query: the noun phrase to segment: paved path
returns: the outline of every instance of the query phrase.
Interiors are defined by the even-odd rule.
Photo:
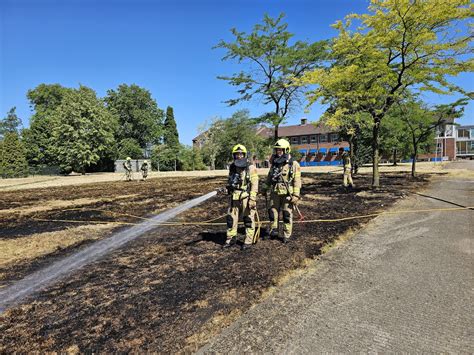
[[[391,215],[377,218],[348,242],[324,255],[304,276],[294,279],[271,297],[252,309],[203,348],[199,353],[287,353],[356,352],[438,352],[474,353],[473,312],[474,265],[473,261],[474,211],[465,211]],[[424,196],[416,195],[398,204],[395,209],[407,209],[457,207],[441,200],[450,201],[458,205],[474,206],[474,181],[462,179],[456,182],[451,181],[438,180],[423,192]]]

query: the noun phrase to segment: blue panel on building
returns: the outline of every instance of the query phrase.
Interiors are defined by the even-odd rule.
[[[330,153],[334,153],[338,152],[338,148],[330,148],[329,151]]]
[[[319,151],[320,153],[325,154],[327,153],[327,149],[325,148],[320,148]]]
[[[303,149],[300,149],[299,152],[303,154],[306,154],[307,150]]]
[[[314,154],[317,153],[317,149],[310,149],[309,152],[310,154]]]

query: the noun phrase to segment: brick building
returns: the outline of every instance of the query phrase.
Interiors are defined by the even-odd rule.
[[[302,118],[300,124],[296,125],[280,126],[278,132],[279,138],[286,138],[290,143],[293,151],[298,151],[303,155],[299,162],[301,166],[336,165],[341,165],[339,153],[340,146],[349,152],[349,144],[345,141],[341,141],[337,133],[322,124],[316,125],[312,123],[308,123],[306,118]],[[274,129],[264,126],[257,127],[256,133],[261,136],[266,138],[270,138],[274,136]],[[201,134],[193,139],[193,147],[201,148],[205,142],[205,135]],[[257,161],[254,162],[260,167],[268,167],[268,161]]]
[[[339,148],[341,147],[348,151],[350,146],[347,141],[342,141],[337,133],[322,124],[316,125],[312,123],[308,123],[306,118],[302,118],[300,124],[296,125],[280,126],[278,130],[278,134],[279,138],[286,138],[290,143],[293,151],[299,151],[303,156],[300,161],[300,166],[336,165],[341,165],[339,153]],[[257,134],[266,137],[274,137],[274,132],[273,128],[261,127],[257,130]]]

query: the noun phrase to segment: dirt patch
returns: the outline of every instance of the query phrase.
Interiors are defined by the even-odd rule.
[[[371,219],[362,219],[329,223],[295,224],[292,240],[287,246],[277,239],[261,241],[251,249],[242,252],[238,247],[222,250],[225,239],[225,226],[200,226],[160,227],[122,248],[42,292],[33,301],[6,311],[0,324],[0,351],[65,351],[72,347],[82,352],[191,352],[195,350],[239,315],[261,299],[265,292],[291,277],[293,271],[304,267],[309,259],[317,258],[323,247],[348,231]],[[369,175],[355,177],[356,191],[348,193],[341,189],[339,176],[324,174],[306,174],[302,194],[323,197],[301,206],[302,213],[309,219],[321,219],[336,218],[380,212],[400,198],[426,184],[427,179],[408,180],[405,174],[382,174],[382,187],[371,197],[357,194],[363,191],[371,191]],[[150,184],[139,191],[141,199],[151,199],[150,204],[135,204],[133,197],[128,204],[111,203],[99,207],[147,217],[148,211],[159,209],[206,192],[224,183],[224,178],[197,179],[180,179]],[[180,216],[180,220],[193,221],[211,220],[225,213],[228,200],[226,196],[218,196]],[[98,213],[86,214],[80,211],[61,215],[61,211],[45,212],[44,217],[59,215],[66,218],[110,220],[110,216]],[[259,198],[258,207],[262,220],[266,213],[264,198]],[[88,190],[94,196],[95,189],[76,190],[83,197]],[[31,226],[22,223],[23,233],[31,233]],[[113,196],[113,192],[106,187],[104,193]],[[51,222],[46,225],[52,229],[58,224]],[[109,187],[117,192],[122,190],[116,187]],[[152,196],[163,196],[159,200]]]

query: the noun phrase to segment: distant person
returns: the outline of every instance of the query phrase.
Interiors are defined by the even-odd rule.
[[[354,188],[355,186],[352,179],[351,172],[351,162],[349,152],[345,151],[343,147],[342,146],[339,150],[343,164],[343,184],[344,188]]]
[[[147,179],[149,168],[147,160],[144,160],[142,165],[141,168],[142,176],[142,180],[145,181]]]
[[[279,214],[282,211],[283,219],[283,243],[288,243],[292,234],[293,216],[293,210],[298,204],[300,199],[301,179],[301,171],[299,163],[291,157],[290,153],[291,149],[288,141],[284,139],[279,139],[274,146],[273,154],[270,160],[271,165],[266,182],[263,187],[263,193],[270,192],[270,204],[268,212],[270,221],[270,225],[269,232],[270,238],[279,238],[278,232]]]
[[[127,181],[131,181],[132,179],[132,169],[131,158],[129,157],[127,157],[125,162],[123,164],[124,170],[125,168],[126,179]]]
[[[256,201],[258,190],[258,178],[257,171],[254,165],[249,162],[247,158],[247,150],[245,146],[238,144],[232,148],[233,163],[229,166],[229,172],[227,188],[228,192],[231,196],[227,219],[227,238],[223,248],[227,248],[235,243],[237,238],[239,215],[242,215],[245,228],[245,238],[242,247],[242,251],[248,248],[254,243],[255,227]]]

